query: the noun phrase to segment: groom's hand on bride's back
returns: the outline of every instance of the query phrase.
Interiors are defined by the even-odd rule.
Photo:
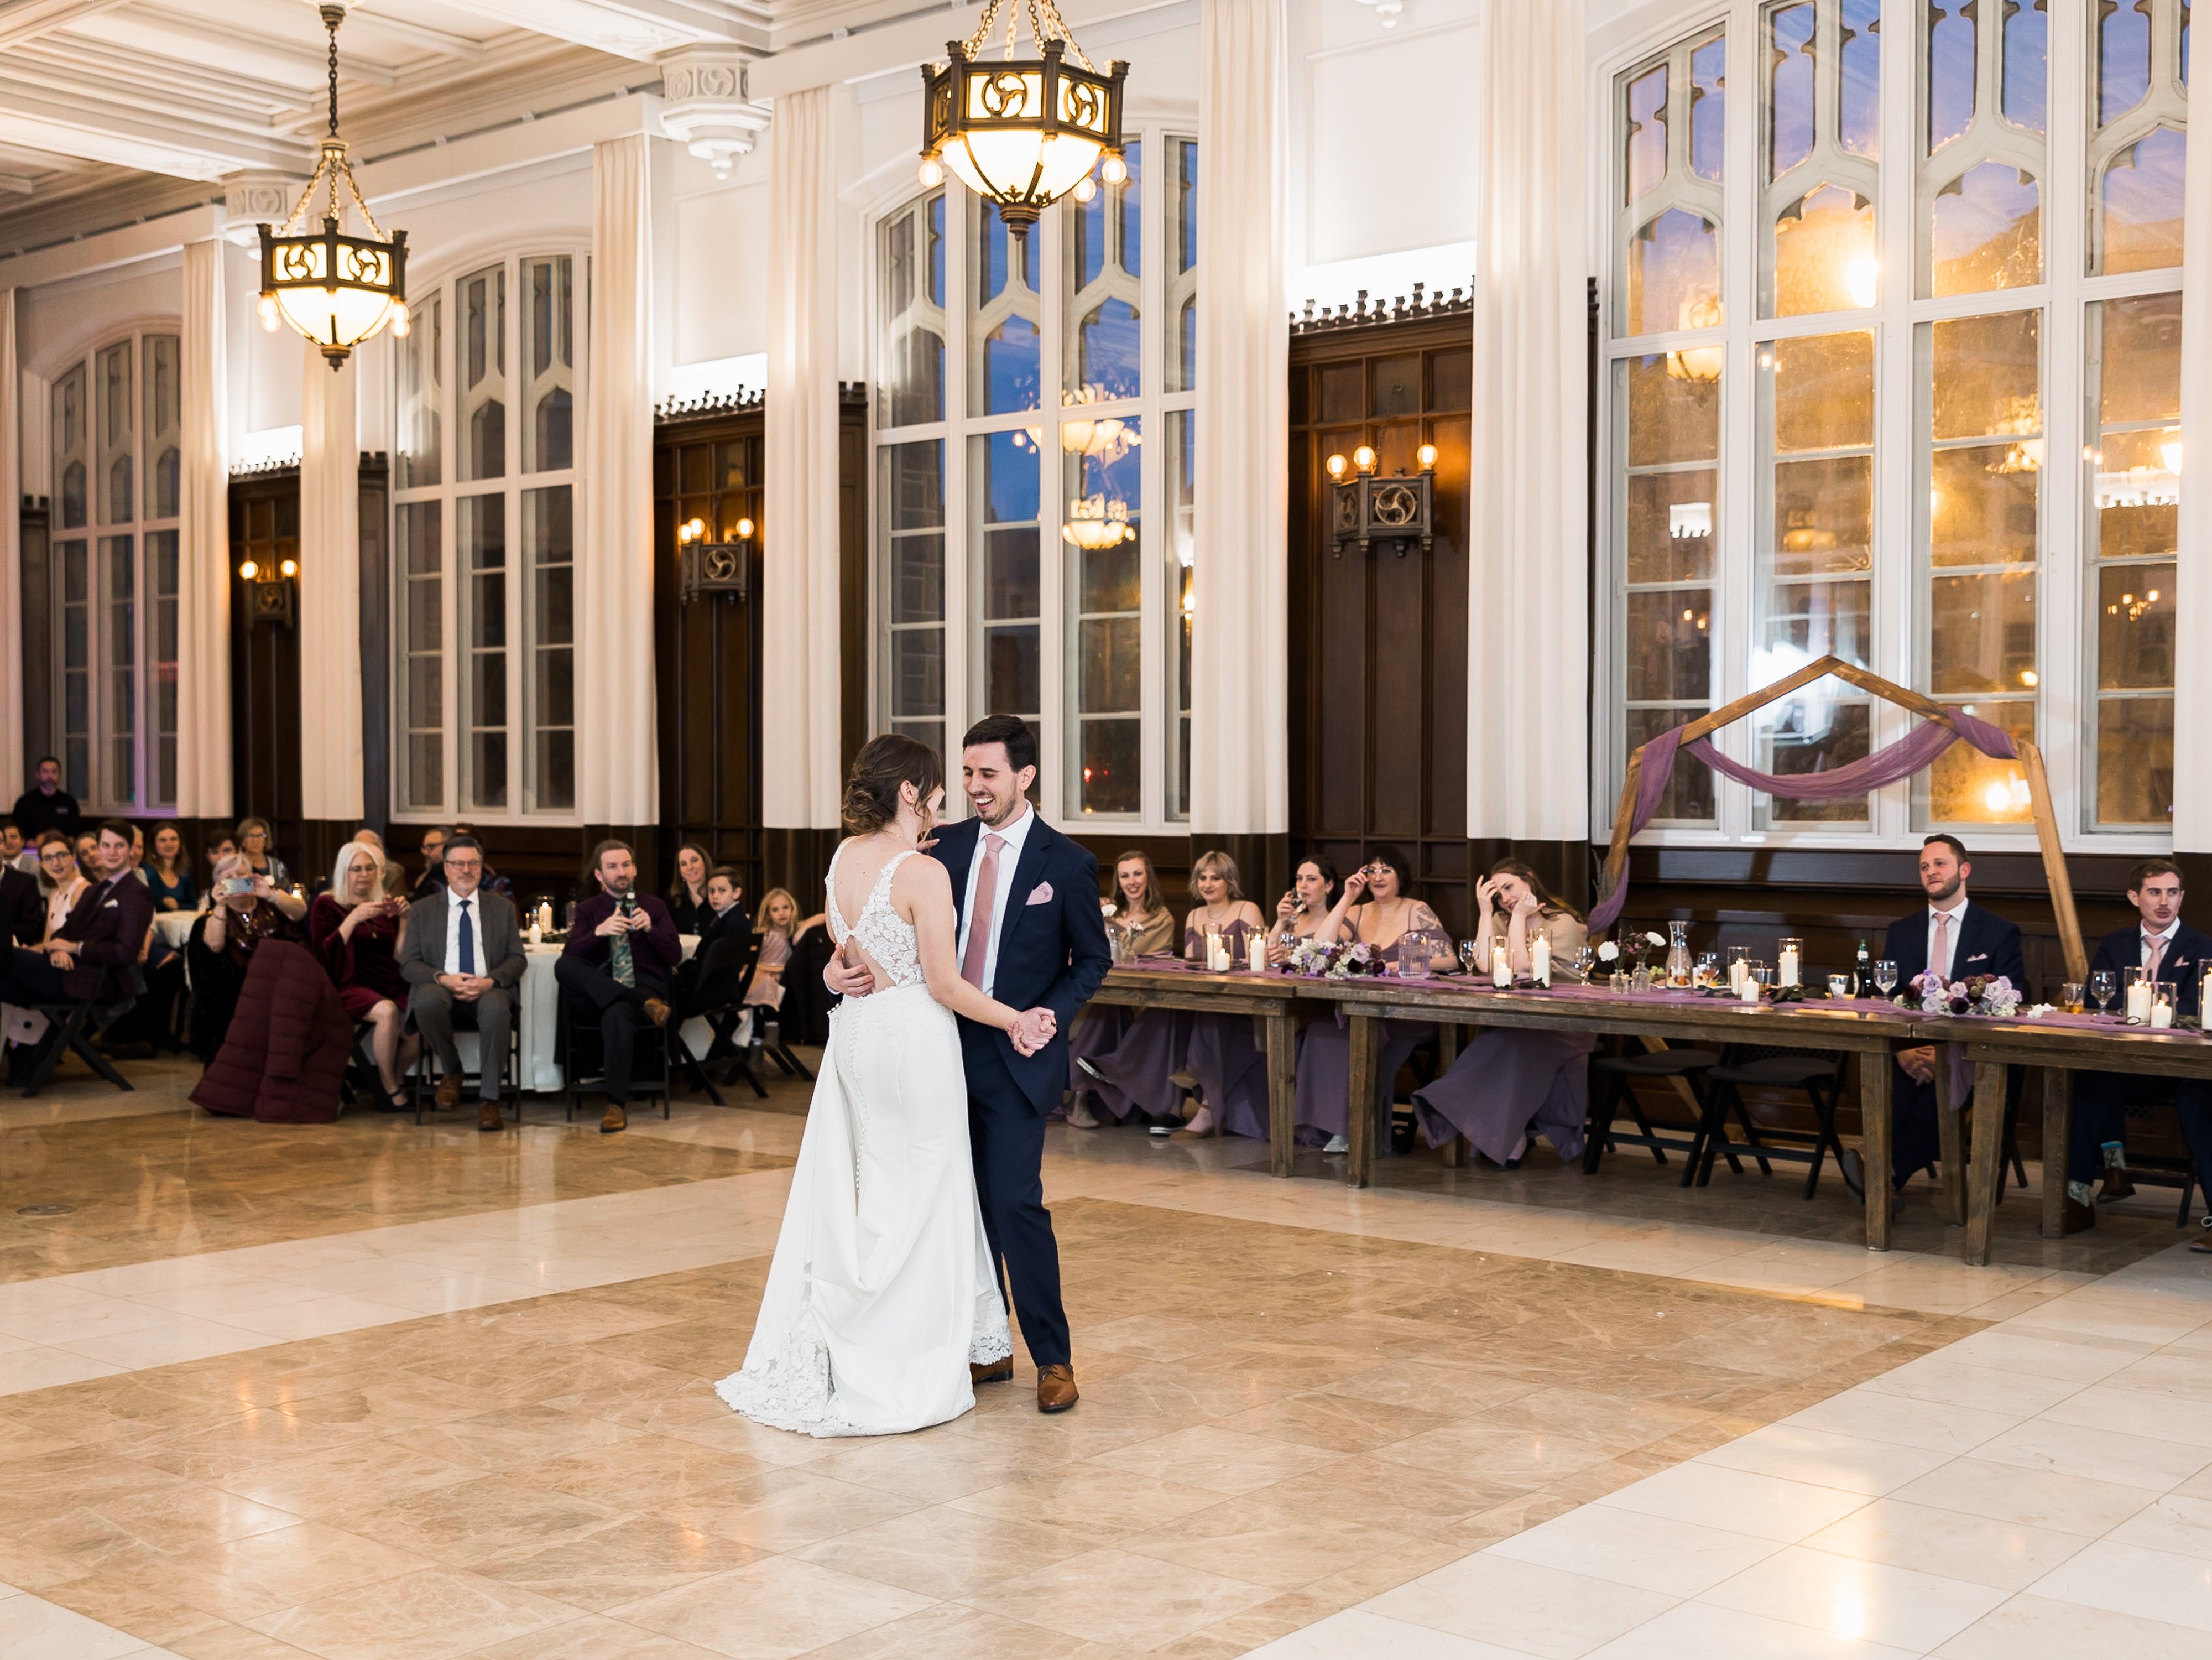
[[[842,952],[832,956],[823,970],[824,985],[831,992],[843,997],[863,997],[872,993],[875,988],[872,972],[864,961],[848,964]]]

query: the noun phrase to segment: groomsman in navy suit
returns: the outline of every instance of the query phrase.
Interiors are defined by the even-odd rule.
[[[2073,1098],[2063,1231],[2072,1234],[2096,1225],[2095,1202],[2115,1202],[2136,1190],[2124,1165],[2124,1130],[2127,1107],[2171,1102],[2175,1105],[2202,1179],[2212,1174],[2212,1089],[2198,1080],[2083,1071],[2073,1073]],[[2177,866],[2165,859],[2141,862],[2130,874],[2128,897],[2140,921],[2103,938],[2090,964],[2091,971],[2110,970],[2118,983],[2124,969],[2142,969],[2148,978],[2173,986],[2176,1019],[2199,1015],[2199,984],[2212,952],[2212,939],[2182,922],[2183,880]],[[2212,1249],[2212,1240],[2200,1239],[2191,1248]],[[2102,1176],[2102,1189],[2093,1196],[2091,1184]]]
[[[1900,989],[1912,997],[1911,981],[1932,966],[1954,984],[1975,976],[2004,977],[2025,990],[2025,967],[2019,927],[1984,907],[1969,904],[1966,885],[1972,870],[1962,842],[1948,834],[1935,834],[1924,839],[1917,870],[1927,903],[1925,908],[1889,926],[1882,956],[1897,964]],[[1893,1180],[1900,1189],[1914,1172],[1933,1165],[1940,1149],[1935,1076],[1940,1056],[1934,1045],[1904,1049],[1895,1055],[1893,1081]],[[1863,1174],[1856,1151],[1845,1151],[1844,1172],[1853,1186],[1863,1189]]]

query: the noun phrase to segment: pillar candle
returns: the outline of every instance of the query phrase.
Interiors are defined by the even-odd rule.
[[[1539,934],[1531,947],[1533,978],[1540,985],[1547,987],[1551,984],[1551,954],[1547,939]]]
[[[1256,974],[1266,972],[1267,965],[1267,950],[1266,935],[1255,933],[1248,936],[1248,963],[1250,972]]]
[[[1799,956],[1797,951],[1786,949],[1779,953],[1777,982],[1783,987],[1800,985]]]
[[[2172,1026],[2173,1017],[2173,1005],[2168,998],[2160,997],[2151,1006],[2148,1018],[2148,1025],[2154,1029],[2166,1029]]]
[[[1507,950],[1503,945],[1493,946],[1492,962],[1492,976],[1494,986],[1498,988],[1509,988],[1513,982]]]
[[[1737,994],[1741,1001],[1755,1004],[1760,1001],[1760,988],[1747,970],[1739,977],[1740,982],[1737,988]]]
[[[2139,981],[2129,988],[2126,997],[2125,1017],[2128,1024],[2148,1024],[2152,1013],[2152,988],[2149,982]]]

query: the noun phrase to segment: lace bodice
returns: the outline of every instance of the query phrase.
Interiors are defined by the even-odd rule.
[[[855,937],[888,980],[887,990],[922,983],[915,928],[898,916],[889,902],[893,877],[900,865],[915,854],[912,848],[897,854],[887,860],[866,899],[856,923],[847,926],[838,903],[836,879],[837,864],[848,843],[842,844],[833,857],[826,881],[826,913],[834,942],[842,946],[848,937]]]

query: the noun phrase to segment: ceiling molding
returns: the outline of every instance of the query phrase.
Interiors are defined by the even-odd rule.
[[[449,0],[459,10],[513,27],[527,29],[636,62],[648,62],[665,52],[699,44],[748,45],[764,49],[769,37],[766,15],[718,0]]]
[[[124,0],[0,0],[0,50],[9,48],[124,3]]]

